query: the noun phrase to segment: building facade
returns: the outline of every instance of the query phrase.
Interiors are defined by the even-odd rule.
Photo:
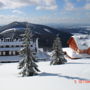
[[[23,40],[21,39],[13,39],[13,40],[9,38],[3,38],[5,39],[0,39],[0,56],[12,56],[19,55],[20,50],[26,46],[23,44]],[[34,39],[36,40],[32,40],[30,43],[30,46],[33,52],[34,53],[38,51],[38,39]]]

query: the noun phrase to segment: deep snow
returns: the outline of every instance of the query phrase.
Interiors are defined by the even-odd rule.
[[[18,63],[1,63],[0,66],[0,90],[90,90],[90,83],[80,83],[78,82],[82,80],[86,81],[89,80],[90,82],[90,58],[83,58],[85,59],[80,59],[74,60],[66,59],[69,61],[65,64],[61,65],[55,65],[50,66],[50,61],[45,61],[39,62],[37,63],[39,67],[38,67],[41,71],[37,76],[29,77],[20,77],[18,73],[21,71],[17,69],[18,65]],[[75,84],[75,80],[77,81]]]

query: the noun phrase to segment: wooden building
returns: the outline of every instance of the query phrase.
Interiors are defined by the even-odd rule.
[[[68,43],[69,47],[70,48],[71,48],[73,52],[77,54],[79,57],[80,55],[80,59],[81,58],[85,56],[86,57],[90,57],[90,36],[88,35],[75,35],[73,36],[69,39],[67,43]],[[73,57],[72,55],[72,58],[76,58],[78,57]]]

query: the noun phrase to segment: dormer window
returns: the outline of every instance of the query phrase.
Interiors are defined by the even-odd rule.
[[[87,44],[86,43],[82,43],[83,46],[87,46]]]

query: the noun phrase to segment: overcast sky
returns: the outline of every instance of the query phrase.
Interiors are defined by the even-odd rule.
[[[1,25],[4,24],[10,23],[14,21],[27,21],[33,23],[45,24],[50,23],[63,23],[68,24],[66,23],[71,24],[73,23],[78,24],[89,24],[90,22],[90,0],[0,0],[0,23]]]

